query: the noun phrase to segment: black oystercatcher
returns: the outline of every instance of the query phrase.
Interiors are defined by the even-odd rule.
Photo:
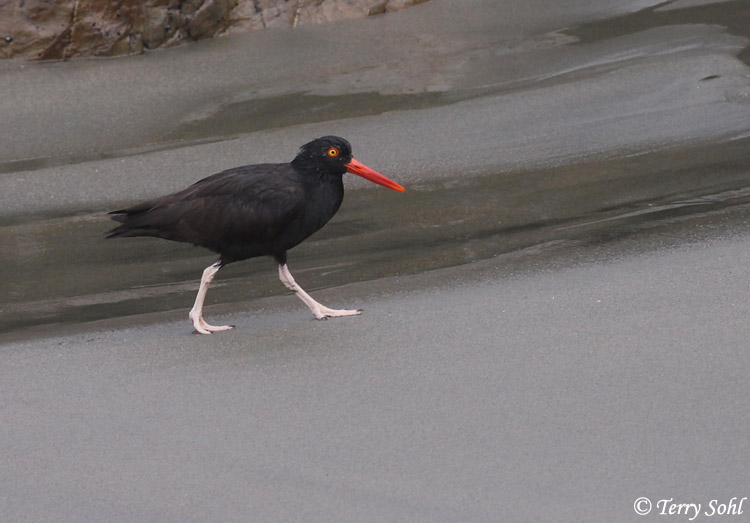
[[[106,238],[148,236],[189,243],[206,248],[219,254],[219,260],[204,270],[195,302],[189,316],[197,332],[204,334],[229,329],[233,326],[211,326],[203,320],[202,309],[208,287],[220,268],[233,262],[264,255],[272,256],[278,264],[279,276],[285,286],[296,293],[318,319],[362,314],[362,310],[342,310],[330,309],[317,302],[296,283],[286,264],[288,250],[297,245],[325,225],[337,211],[343,199],[344,191],[342,176],[347,171],[394,190],[404,192],[403,187],[353,158],[349,141],[335,136],[326,136],[305,144],[291,163],[249,165],[231,169],[209,176],[178,192],[110,213],[121,225],[108,232]]]

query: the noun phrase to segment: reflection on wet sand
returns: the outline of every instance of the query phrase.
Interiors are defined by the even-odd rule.
[[[718,146],[697,147],[687,151],[671,151],[534,171],[505,173],[466,180],[413,185],[398,201],[372,190],[349,190],[341,211],[328,226],[290,253],[300,278],[311,290],[398,274],[406,275],[443,267],[461,265],[536,246],[568,244],[573,248],[585,249],[590,243],[612,239],[650,223],[663,223],[685,214],[708,213],[750,205],[749,138]],[[0,265],[11,274],[0,318],[0,333],[51,323],[73,323],[189,307],[203,266],[211,262],[214,256],[202,249],[146,238],[105,243],[101,235],[110,225],[105,214],[99,213],[57,217],[0,226]],[[272,260],[260,259],[229,266],[216,282],[210,299],[214,302],[234,302],[287,292],[276,280]]]

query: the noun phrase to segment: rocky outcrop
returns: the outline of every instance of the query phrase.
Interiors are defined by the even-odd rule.
[[[118,1],[96,0],[0,0],[0,58],[19,58],[29,60],[64,59],[89,56],[109,56],[133,53],[213,36],[227,32],[245,31],[271,27],[293,26],[376,15],[408,7],[428,0],[122,0]]]

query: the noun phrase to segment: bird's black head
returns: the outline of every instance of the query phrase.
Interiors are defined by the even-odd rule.
[[[352,157],[351,146],[347,140],[336,136],[325,136],[303,145],[299,153],[291,163],[296,170],[306,173],[312,173],[321,179],[327,175],[343,175],[346,171],[360,176],[370,181],[388,188],[401,192],[405,191],[403,187],[374,170],[368,167]]]
[[[334,136],[325,136],[312,141],[302,146],[299,152],[292,163],[295,167],[304,170],[312,169],[318,172],[326,172],[338,174],[342,174],[348,170],[346,166],[352,159],[352,154],[350,142],[340,137]]]

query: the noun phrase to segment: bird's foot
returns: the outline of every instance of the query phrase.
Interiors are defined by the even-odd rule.
[[[200,314],[195,314],[191,312],[190,314],[190,318],[196,331],[201,334],[211,334],[215,332],[233,329],[236,326],[230,325],[214,326],[209,324],[204,320]]]
[[[333,309],[323,306],[321,306],[312,311],[317,320],[325,320],[332,317],[340,317],[361,315],[363,313],[363,309],[349,310],[343,309],[341,310]]]

